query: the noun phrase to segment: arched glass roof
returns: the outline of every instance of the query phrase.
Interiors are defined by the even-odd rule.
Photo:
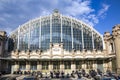
[[[61,14],[57,11],[54,11],[51,15],[45,16],[42,17],[42,16],[35,19],[31,20],[27,22],[22,25],[19,26],[16,30],[11,33],[11,38],[13,38],[15,43],[15,48],[13,49],[18,49],[22,50],[31,49],[31,50],[38,49],[46,50],[49,49],[50,43],[63,43],[64,46],[62,47],[66,50],[71,51],[72,49],[79,50],[84,50],[82,49],[91,50],[95,49],[99,50],[103,50],[103,39],[102,35],[98,32],[92,27],[85,23],[77,19],[71,17],[65,16]]]

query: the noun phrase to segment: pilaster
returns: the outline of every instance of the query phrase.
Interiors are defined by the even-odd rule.
[[[29,71],[30,69],[30,62],[28,61],[26,61],[26,70]]]
[[[85,61],[82,61],[82,69],[86,69],[86,66]]]
[[[72,62],[71,60],[71,71],[76,71],[76,67],[74,59]]]
[[[97,70],[97,64],[95,59],[93,62],[93,69],[96,70]]]
[[[37,61],[37,70],[40,71],[42,70],[42,66],[40,61]]]
[[[106,72],[108,67],[107,64],[106,60],[103,60],[103,64],[104,72]]]
[[[49,71],[53,71],[53,66],[51,61],[49,61]]]
[[[19,67],[19,62],[15,61],[15,67],[14,71],[18,71]]]
[[[60,71],[64,71],[64,61],[60,61]]]
[[[112,33],[114,41],[116,54],[116,61],[117,73],[120,74],[120,25],[117,25],[113,27]]]

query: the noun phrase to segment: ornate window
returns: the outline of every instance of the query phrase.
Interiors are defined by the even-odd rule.
[[[86,61],[86,68],[89,69],[93,69],[93,61]]]
[[[65,61],[64,63],[65,69],[71,69],[71,61]]]
[[[25,70],[26,68],[26,63],[24,62],[20,62],[19,65],[20,65],[19,69],[21,70]]]
[[[82,69],[82,62],[80,61],[76,61],[76,69],[80,69],[78,70]]]
[[[55,70],[59,70],[60,68],[60,62],[55,61],[54,63],[53,61],[53,69]]]
[[[44,70],[48,70],[49,62],[45,61],[43,62],[42,63],[42,69]]]
[[[33,70],[37,70],[37,62],[31,62],[30,69]]]

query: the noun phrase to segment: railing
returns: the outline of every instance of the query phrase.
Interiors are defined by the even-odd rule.
[[[38,59],[43,59],[44,57],[44,56],[48,58],[49,59],[53,59],[51,58],[58,56],[56,57],[63,58],[67,58],[67,56],[73,58],[108,58],[112,56],[110,55],[105,53],[107,52],[103,51],[99,51],[95,50],[91,51],[83,50],[85,51],[70,51],[72,52],[65,51],[61,51],[61,54],[57,55],[58,54],[52,54],[52,52],[53,51],[49,50],[45,52],[35,51],[12,51],[10,55],[8,55],[12,58],[18,59],[24,57],[22,58],[31,59],[33,58]],[[116,55],[114,54],[111,55],[114,56]]]

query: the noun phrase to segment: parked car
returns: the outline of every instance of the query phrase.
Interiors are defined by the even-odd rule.
[[[27,76],[26,78],[25,76],[23,80],[37,80],[37,78],[32,76]]]

